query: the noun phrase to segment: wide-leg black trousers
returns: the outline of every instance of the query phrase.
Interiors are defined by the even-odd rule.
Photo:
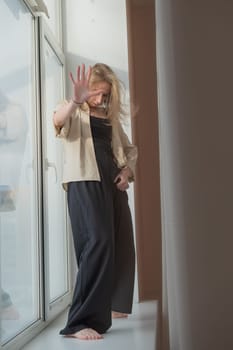
[[[131,313],[132,307],[135,267],[135,253],[132,222],[127,193],[118,190],[113,181],[118,171],[113,159],[111,149],[102,143],[95,143],[97,161],[102,181],[84,181],[68,183],[68,206],[71,223],[78,270],[72,303],[69,311],[67,325],[59,334],[72,334],[84,328],[92,328],[101,334],[111,327],[111,310],[127,313]]]

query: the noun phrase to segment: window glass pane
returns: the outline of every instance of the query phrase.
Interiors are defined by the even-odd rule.
[[[44,0],[45,3],[47,7],[49,14],[49,19],[46,15],[45,17],[46,21],[50,28],[53,33],[58,41],[59,43],[60,41],[60,27],[59,29],[60,23],[60,10],[59,12],[60,4],[60,0]]]
[[[33,28],[33,18],[21,0],[0,1],[0,40],[1,44],[0,67],[0,192],[0,213],[1,293],[0,297],[1,305],[1,344],[11,338],[31,324],[39,318],[39,299],[38,295],[39,287],[38,240],[38,223],[36,157],[35,112],[34,85],[34,66],[33,47],[34,43]]]
[[[46,106],[46,120],[44,124],[46,129],[43,134],[46,135],[46,148],[45,153],[47,168],[46,175],[46,193],[48,216],[49,258],[49,274],[50,296],[50,302],[64,294],[68,289],[67,277],[68,275],[67,271],[68,267],[67,260],[67,245],[66,222],[66,216],[65,193],[61,186],[62,162],[62,146],[61,141],[55,137],[55,132],[52,121],[53,110],[58,102],[62,100],[63,96],[63,67],[47,41],[45,41],[45,60]]]

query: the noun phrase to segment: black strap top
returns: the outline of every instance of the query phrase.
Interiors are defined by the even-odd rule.
[[[100,140],[111,143],[112,135],[112,127],[108,120],[103,118],[93,117],[95,116],[90,116],[90,123],[93,139],[95,141]]]

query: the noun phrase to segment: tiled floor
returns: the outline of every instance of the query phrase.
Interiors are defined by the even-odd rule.
[[[63,327],[66,319],[66,314],[64,314],[57,319],[38,336],[24,347],[23,350],[43,350],[41,349],[50,350],[91,350],[89,349],[98,350],[155,350],[155,334],[157,311],[157,305],[156,301],[147,301],[149,302],[135,303],[133,309],[133,314],[128,317],[128,319],[114,319],[112,327],[104,336],[104,339],[95,341],[84,341],[71,338],[66,338],[58,335],[59,330]]]

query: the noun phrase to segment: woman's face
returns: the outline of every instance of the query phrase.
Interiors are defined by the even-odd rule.
[[[108,98],[111,91],[111,85],[108,83],[104,81],[101,82],[93,83],[90,88],[90,92],[91,91],[101,90],[101,92],[94,96],[90,97],[87,101],[90,107],[95,108],[95,107],[97,108],[103,104]]]

